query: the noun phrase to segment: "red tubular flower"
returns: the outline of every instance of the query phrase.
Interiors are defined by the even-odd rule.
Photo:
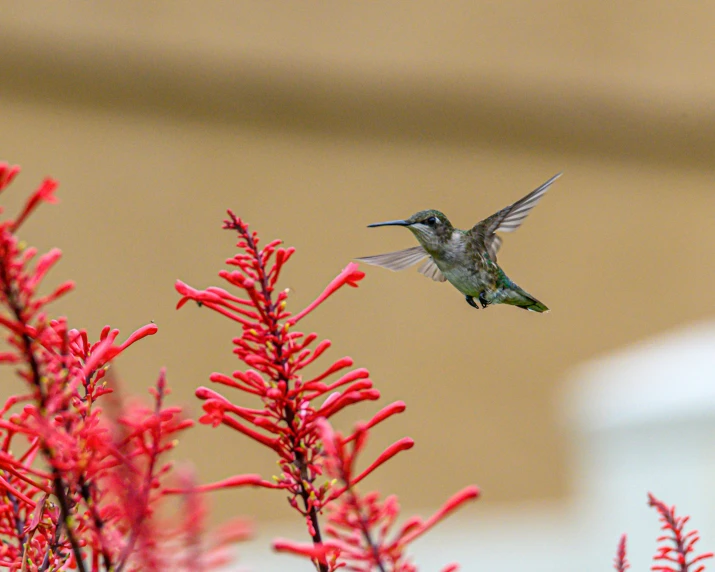
[[[19,173],[20,169],[18,165],[11,166],[6,163],[0,163],[0,192],[9,185],[18,173]]]
[[[649,493],[648,498],[649,506],[654,507],[659,514],[659,519],[662,525],[660,529],[667,532],[657,540],[661,545],[653,559],[664,563],[652,566],[651,570],[662,572],[702,572],[706,567],[699,563],[706,559],[714,557],[712,552],[705,553],[695,556],[694,551],[694,546],[700,538],[697,531],[684,532],[684,528],[690,517],[689,516],[679,517],[675,515],[675,507],[669,507]]]
[[[302,318],[313,310],[331,295],[343,286],[348,285],[352,287],[357,287],[357,282],[363,279],[365,275],[362,271],[358,270],[358,265],[355,263],[350,263],[325,289],[321,295],[304,309],[289,320],[288,323],[292,325],[296,323]]]
[[[230,374],[212,373],[210,381],[261,399],[258,407],[239,406],[213,390],[203,387],[197,389],[196,396],[204,401],[201,423],[228,426],[278,454],[281,471],[272,484],[254,475],[239,476],[200,488],[204,490],[250,485],[284,489],[289,495],[289,502],[304,518],[313,543],[308,546],[288,541],[276,541],[275,548],[301,554],[312,559],[319,571],[326,572],[349,565],[383,565],[400,563],[400,570],[413,570],[404,558],[404,550],[407,544],[465,501],[477,496],[478,490],[471,486],[449,502],[436,516],[424,523],[419,519],[387,541],[386,533],[397,514],[397,503],[392,496],[381,503],[375,494],[359,497],[353,487],[394,455],[413,446],[412,439],[404,438],[390,446],[361,472],[354,464],[365,443],[369,429],[406,408],[402,401],[387,406],[345,438],[331,429],[328,419],[350,405],[380,398],[367,371],[361,368],[343,372],[354,364],[348,356],[338,359],[316,376],[303,378],[303,370],[322,356],[331,345],[327,339],[316,344],[317,335],[294,331],[294,326],[344,285],[356,287],[364,275],[354,263],[349,264],[310,305],[293,315],[287,309],[287,291],[276,291],[278,276],[295,249],[280,247],[280,241],[274,241],[259,249],[259,236],[230,211],[224,227],[237,233],[240,252],[225,262],[236,269],[218,273],[223,280],[244,293],[239,297],[218,286],[199,290],[180,281],[176,281],[176,290],[181,296],[177,309],[191,300],[236,322],[243,332],[233,340],[235,354],[249,369]],[[332,540],[324,541],[317,518],[326,507],[330,512]],[[351,533],[367,539],[363,544],[351,538]],[[325,379],[342,372],[341,376],[331,383]]]
[[[58,183],[54,180],[47,178],[42,184],[31,196],[18,216],[12,224],[12,229],[15,233],[19,227],[42,202],[53,203],[58,202],[53,192],[58,188]]]

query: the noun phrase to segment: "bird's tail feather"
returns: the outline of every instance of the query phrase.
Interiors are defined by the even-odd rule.
[[[549,312],[549,308],[545,305],[536,299],[532,299],[532,303],[528,305],[519,305],[518,307],[531,311],[539,313],[544,313]]]
[[[503,301],[502,303],[510,304],[529,311],[540,313],[544,313],[549,311],[548,307],[532,296],[512,282],[512,286],[507,297]]]

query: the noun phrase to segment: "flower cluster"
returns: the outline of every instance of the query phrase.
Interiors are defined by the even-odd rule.
[[[689,516],[679,517],[675,515],[675,506],[669,507],[649,492],[648,497],[648,504],[657,510],[661,524],[661,530],[667,532],[656,540],[661,544],[652,560],[659,563],[652,566],[651,570],[655,572],[704,572],[705,566],[701,562],[715,555],[711,552],[695,555],[694,546],[700,538],[696,529],[685,533],[685,526],[689,520]],[[622,535],[615,560],[615,567],[618,572],[625,572],[629,565],[626,559],[626,536]]]
[[[17,217],[0,221],[0,327],[5,333],[7,351],[0,353],[0,362],[14,367],[25,386],[23,393],[9,398],[0,413],[0,568],[11,570],[54,570],[74,568],[81,570],[163,570],[167,561],[160,549],[167,537],[166,527],[157,524],[154,509],[165,492],[164,479],[170,467],[161,457],[175,446],[176,435],[193,423],[183,418],[179,407],[167,407],[164,402],[168,391],[163,371],[152,390],[154,404],[150,409],[139,404],[124,404],[114,394],[107,375],[110,362],[135,342],[158,331],[152,323],[141,328],[118,344],[119,331],[105,327],[96,342],[90,342],[87,331],[69,328],[66,318],[50,319],[45,306],[72,289],[72,283],[66,282],[45,295],[38,294],[42,281],[61,256],[58,249],[38,257],[35,249],[23,246],[15,232],[40,203],[53,201],[57,182],[47,178],[31,196]],[[0,163],[0,191],[16,176],[19,168]]]
[[[328,420],[346,407],[358,403],[377,400],[380,394],[363,368],[348,370],[354,363],[347,357],[339,358],[317,375],[304,378],[303,371],[330,347],[328,339],[315,344],[318,335],[295,331],[295,325],[342,286],[355,286],[365,276],[354,263],[349,264],[325,289],[316,300],[294,315],[286,309],[287,291],[275,289],[281,271],[295,249],[280,247],[280,241],[273,241],[259,249],[259,237],[230,211],[223,228],[237,232],[239,253],[226,262],[236,269],[220,271],[219,276],[230,285],[244,291],[244,297],[237,296],[222,288],[214,287],[199,291],[178,280],[175,287],[181,296],[177,308],[192,300],[219,313],[240,325],[242,333],[234,339],[234,353],[249,369],[226,375],[218,372],[211,375],[211,381],[258,398],[262,406],[254,408],[236,404],[212,389],[200,387],[195,394],[204,401],[202,423],[228,426],[278,454],[281,473],[268,482],[255,475],[239,475],[205,487],[201,490],[250,485],[281,489],[289,493],[289,503],[304,516],[313,544],[307,551],[286,541],[279,542],[278,548],[309,554],[319,571],[326,572],[356,561],[383,569],[387,564],[406,563],[399,570],[413,570],[402,555],[405,545],[458,505],[477,496],[476,488],[468,488],[426,524],[411,520],[393,541],[387,541],[385,535],[397,513],[396,502],[392,497],[381,503],[376,495],[358,496],[353,487],[395,454],[412,446],[411,439],[403,439],[389,447],[366,469],[358,473],[354,466],[355,458],[364,445],[369,429],[404,409],[404,404],[397,402],[385,408],[345,439],[332,432]],[[319,516],[327,506],[331,511],[331,535],[336,539],[326,544],[320,529]],[[365,543],[352,546],[352,533],[364,535]],[[377,527],[379,538],[371,540]]]
[[[668,533],[658,538],[658,542],[662,543],[654,557],[654,561],[659,561],[664,563],[652,567],[652,570],[662,572],[702,572],[706,567],[699,562],[714,556],[712,552],[696,555],[694,553],[694,546],[699,539],[698,531],[694,530],[686,533],[683,529],[689,520],[689,516],[679,517],[675,515],[675,507],[669,507],[649,493],[648,498],[649,505],[657,510],[662,525],[661,529]]]

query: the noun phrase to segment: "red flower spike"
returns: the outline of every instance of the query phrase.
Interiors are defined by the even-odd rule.
[[[294,330],[295,325],[343,286],[357,286],[364,275],[353,262],[348,265],[311,304],[293,316],[287,309],[288,292],[274,289],[282,268],[295,250],[280,248],[280,241],[273,241],[259,249],[257,233],[249,231],[248,225],[229,211],[223,228],[237,232],[237,246],[240,252],[225,262],[234,269],[219,271],[219,276],[226,284],[243,292],[238,296],[216,286],[198,290],[180,281],[175,282],[180,297],[177,309],[191,300],[240,324],[242,331],[234,340],[234,353],[249,369],[230,374],[214,373],[209,378],[215,383],[260,400],[260,404],[249,407],[237,404],[207,388],[198,388],[195,395],[204,401],[201,423],[228,426],[278,453],[281,472],[269,483],[254,475],[241,475],[199,488],[204,491],[246,485],[279,488],[287,491],[289,504],[303,516],[312,542],[311,546],[280,539],[274,543],[277,550],[292,552],[310,558],[320,572],[328,572],[348,566],[353,570],[367,570],[370,566],[404,572],[415,570],[403,554],[408,542],[432,526],[458,506],[477,495],[477,488],[468,488],[450,501],[436,516],[424,523],[416,519],[413,527],[389,541],[385,536],[394,523],[398,510],[393,496],[381,501],[375,493],[361,497],[354,489],[355,485],[398,453],[412,447],[414,442],[406,437],[389,446],[361,472],[356,465],[358,454],[363,450],[370,429],[405,409],[404,403],[396,402],[384,408],[346,437],[333,431],[327,419],[350,405],[380,398],[366,369],[348,371],[332,382],[327,379],[353,365],[353,360],[345,356],[322,368],[322,373],[304,380],[304,368],[324,357],[331,344],[328,340],[318,341],[316,334],[307,334]],[[328,510],[332,540],[324,540],[318,516]],[[451,564],[445,570],[456,570]]]
[[[688,533],[684,532],[685,524],[689,521],[689,516],[681,517],[676,516],[674,507],[669,507],[649,493],[648,498],[648,504],[656,509],[659,514],[659,519],[662,524],[661,530],[666,531],[666,535],[660,537],[658,541],[662,543],[653,559],[656,562],[660,561],[664,563],[652,566],[650,570],[662,572],[702,572],[706,567],[700,563],[697,567],[693,566],[715,555],[711,552],[695,555],[694,546],[699,539],[698,532],[694,530]],[[665,542],[673,542],[672,546]]]
[[[614,567],[617,572],[625,572],[630,566],[627,560],[626,555],[626,541],[627,539],[626,534],[623,534],[620,539],[618,546],[617,554],[614,563]]]

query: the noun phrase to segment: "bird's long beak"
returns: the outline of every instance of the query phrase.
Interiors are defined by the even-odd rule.
[[[392,226],[408,226],[411,224],[405,220],[393,220],[391,221],[382,222],[370,224],[369,223],[368,227]]]

